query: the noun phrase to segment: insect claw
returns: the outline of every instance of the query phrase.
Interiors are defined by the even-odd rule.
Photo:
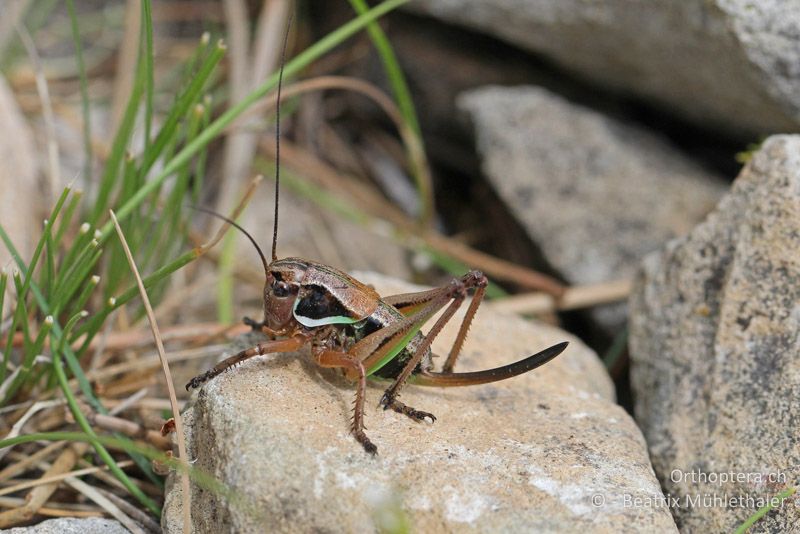
[[[355,434],[356,439],[361,443],[364,448],[366,452],[374,456],[377,454],[377,448],[369,439],[363,432]]]
[[[261,331],[262,327],[264,326],[264,322],[258,322],[247,316],[243,317],[243,323],[248,326],[250,326],[253,331]]]

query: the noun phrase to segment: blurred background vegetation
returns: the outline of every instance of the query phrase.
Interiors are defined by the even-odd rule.
[[[275,159],[275,90],[288,18],[293,15],[286,60],[281,125],[282,195],[278,255],[307,257],[346,270],[373,270],[433,286],[472,267],[484,270],[493,281],[490,296],[498,300],[511,293],[531,293],[540,300],[521,311],[567,326],[605,355],[611,373],[624,382],[625,331],[611,337],[595,334],[580,311],[559,315],[557,298],[568,290],[481,176],[471,140],[455,125],[454,94],[478,83],[551,83],[591,101],[579,82],[496,41],[397,13],[372,23],[404,2],[388,0],[371,9],[363,0],[320,3],[268,0],[172,1],[8,0],[0,8],[0,152],[6,156],[0,175],[3,199],[1,226],[0,325],[0,432],[17,447],[0,451],[0,526],[11,526],[54,514],[134,516],[142,508],[158,516],[163,483],[148,451],[136,440],[163,451],[169,445],[158,429],[172,411],[138,290],[107,211],[115,209],[154,307],[177,385],[217,358],[230,338],[248,330],[238,322],[243,315],[260,317],[263,276],[259,260],[247,241],[232,232],[216,248],[203,248],[219,228],[218,222],[187,207],[199,204],[229,215],[239,203],[254,175],[265,175],[239,219],[267,251],[271,241]],[[736,143],[691,129],[681,142],[716,170],[731,170]],[[613,96],[604,101],[639,120],[669,124],[662,114]],[[73,469],[89,469],[92,487],[45,484],[47,477],[67,476]],[[582,307],[610,299],[589,293]],[[626,285],[610,300],[625,298]],[[441,71],[442,57],[453,65]]]

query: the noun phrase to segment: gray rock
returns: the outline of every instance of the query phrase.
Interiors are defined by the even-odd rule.
[[[800,166],[800,136],[777,136],[769,138],[736,180],[731,191],[708,218],[686,237],[675,240],[645,260],[631,299],[631,333],[632,379],[636,400],[636,416],[646,435],[655,467],[668,493],[683,499],[699,495],[769,497],[794,484],[800,479],[800,444],[797,433],[800,411],[796,400],[800,397]],[[740,507],[693,505],[673,509],[681,529],[687,531],[730,531],[756,510],[753,502]],[[759,532],[788,532],[800,525],[800,509],[795,502],[767,515],[758,525]],[[705,480],[709,473],[755,474],[744,481]]]
[[[669,239],[687,232],[713,207],[724,190],[723,183],[683,157],[665,142],[651,134],[571,103],[541,88],[529,87],[507,88],[487,87],[467,92],[459,98],[459,106],[470,114],[485,175],[553,267],[569,282],[582,284],[603,282],[632,276],[640,259]],[[624,305],[600,308],[594,315],[604,327],[612,332],[625,323]]]
[[[629,0],[609,0],[590,2],[579,0],[421,0],[411,4],[410,8],[493,35],[525,49],[545,55],[572,70],[614,89],[634,92],[653,99],[699,122],[754,132],[780,132],[800,126],[800,93],[796,90],[800,77],[800,5],[799,1],[701,0],[636,2]]]
[[[666,509],[624,507],[624,494],[651,499],[663,498],[649,463],[642,436],[630,417],[613,402],[613,387],[596,355],[572,336],[552,327],[531,323],[510,315],[478,313],[459,366],[461,370],[485,368],[507,362],[564,339],[572,341],[566,352],[540,369],[505,382],[469,388],[438,389],[409,386],[403,390],[402,401],[437,414],[436,424],[418,424],[396,413],[379,410],[380,384],[368,387],[366,423],[369,435],[379,448],[378,457],[369,457],[347,431],[354,388],[335,373],[316,368],[305,353],[254,359],[204,385],[186,410],[187,437],[194,464],[228,485],[234,496],[223,497],[217,492],[192,488],[192,515],[195,532],[263,532],[266,524],[274,532],[316,531],[369,532],[405,524],[420,532],[574,531],[582,528],[597,532],[675,531],[673,520]],[[180,531],[180,486],[171,475],[162,524],[167,532]],[[375,285],[383,294],[411,290],[411,286],[373,275],[358,278]],[[434,352],[445,353],[458,327],[453,320],[434,343]]]
[[[112,519],[92,517],[90,518],[77,518],[64,517],[44,521],[35,525],[23,527],[17,527],[2,531],[8,534],[128,534],[129,531],[125,528],[117,521]]]

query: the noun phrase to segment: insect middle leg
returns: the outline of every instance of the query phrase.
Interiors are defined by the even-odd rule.
[[[333,350],[317,350],[316,348],[313,350],[316,363],[323,367],[334,368],[343,368],[355,373],[358,377],[358,381],[351,429],[354,436],[362,445],[367,452],[373,454],[377,453],[377,447],[369,440],[364,431],[364,406],[366,390],[366,372],[361,361],[350,354]]]

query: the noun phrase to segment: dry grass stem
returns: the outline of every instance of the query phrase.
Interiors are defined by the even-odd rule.
[[[102,470],[106,470],[108,466],[94,466],[60,474],[20,483],[0,489],[0,496],[14,493],[21,490],[40,485],[63,480],[67,478],[81,476],[95,473]],[[127,460],[117,463],[120,468],[128,467],[135,464],[131,460]]]
[[[96,490],[106,497],[120,509],[131,517],[148,531],[154,534],[161,534],[162,530],[158,522],[154,521],[152,517],[110,491],[100,488]]]
[[[179,456],[179,460],[183,465],[181,476],[183,503],[183,530],[185,534],[191,534],[190,498],[189,463],[186,450],[185,438],[182,420],[178,405],[177,398],[162,340],[160,336],[155,316],[142,280],[127,242],[113,210],[109,210],[124,251],[136,281],[156,343],[164,374],[175,421]]]
[[[97,489],[73,476],[64,478],[64,482],[82,494],[95,503],[112,517],[116,519],[133,534],[146,534],[144,530],[132,519],[110,500],[104,495],[100,493]]]
[[[139,50],[139,42],[142,22],[140,0],[127,0],[126,4],[124,24],[124,33],[119,51],[111,107],[110,122],[107,132],[113,132],[117,131],[132,90]]]
[[[51,205],[55,200],[57,191],[61,185],[59,151],[56,136],[55,120],[48,85],[36,46],[26,28],[18,24],[17,31],[27,53],[35,72],[36,86],[41,103],[47,141],[47,147],[49,170],[49,189],[48,193],[50,198],[46,201],[46,205]]]
[[[250,36],[246,5],[242,0],[224,0],[229,49],[228,55],[230,67],[229,77],[230,101],[235,103],[241,100],[274,70],[279,60],[284,32],[279,30],[285,26],[289,13],[289,3],[284,0],[264,0],[257,25],[256,37],[251,51],[249,46]],[[225,143],[223,159],[223,171],[226,178],[221,184],[221,188],[217,200],[217,208],[224,210],[231,204],[239,185],[250,171],[257,146],[257,134],[248,131],[229,132]],[[249,114],[248,124],[255,124],[259,114]]]
[[[59,482],[53,482],[34,487],[26,496],[23,506],[0,513],[0,528],[6,528],[26,522],[33,518],[45,504],[58,487]],[[70,472],[77,461],[90,448],[88,443],[74,443],[66,448],[43,474],[42,479]]]
[[[155,430],[148,429],[140,424],[123,418],[92,412],[88,406],[82,406],[82,410],[87,415],[87,419],[95,426],[115,432],[119,432],[130,437],[142,439],[146,440],[159,449],[165,450],[171,448],[171,442]]]
[[[229,216],[230,220],[236,220],[244,209],[253,195],[258,184],[263,180],[263,176],[259,175],[252,180],[246,189],[239,204]],[[214,247],[222,238],[230,227],[231,225],[226,222],[220,228],[212,240],[198,247],[198,255],[204,254]]]
[[[14,424],[10,432],[6,435],[4,439],[9,439],[19,436],[23,427],[29,419],[39,411],[45,409],[64,404],[64,400],[51,400],[49,401],[39,401],[34,403]],[[0,460],[12,449],[9,447],[0,450]]]
[[[565,291],[565,287],[553,278],[533,270],[476,250],[453,239],[433,231],[428,231],[417,237],[417,227],[415,222],[386,200],[378,193],[360,184],[355,183],[310,153],[283,140],[281,145],[283,162],[290,168],[321,185],[331,194],[338,196],[342,194],[349,195],[355,187],[350,202],[356,203],[377,220],[385,220],[394,225],[401,245],[413,250],[418,249],[421,243],[452,257],[471,267],[479,269],[495,279],[518,284],[526,288],[544,291],[558,297]],[[274,155],[274,148],[271,143],[263,141],[260,146],[266,153]],[[384,224],[377,228],[385,234]]]
[[[61,441],[51,443],[32,454],[23,456],[14,463],[0,471],[0,483],[10,479],[35,467],[37,463],[44,460],[54,452],[64,447],[68,442]]]
[[[80,504],[53,502],[47,507],[42,507],[37,511],[37,515],[53,517],[104,517],[104,512],[95,506],[91,506]],[[24,498],[8,497],[0,497],[0,507],[11,508],[22,507],[26,501]]]
[[[542,314],[557,311],[563,311],[586,308],[617,302],[627,299],[632,287],[632,280],[621,280],[597,284],[568,287],[560,299],[555,299],[550,295],[542,293],[531,293],[512,296],[487,304],[494,310],[523,314]]]
[[[433,187],[431,174],[425,152],[420,140],[405,122],[400,111],[392,99],[379,88],[373,84],[356,78],[341,76],[319,76],[314,78],[295,83],[285,88],[280,96],[282,101],[297,95],[305,93],[332,89],[352,91],[362,95],[370,99],[382,109],[394,124],[401,138],[407,153],[410,166],[416,170],[422,181],[423,195],[427,197],[424,202],[431,206],[433,202],[432,195]],[[264,99],[255,105],[244,115],[243,119],[251,120],[253,115],[261,115],[264,110],[274,108],[277,103],[277,94]],[[235,121],[228,129],[242,128],[242,122]],[[358,196],[351,188],[350,192]]]

